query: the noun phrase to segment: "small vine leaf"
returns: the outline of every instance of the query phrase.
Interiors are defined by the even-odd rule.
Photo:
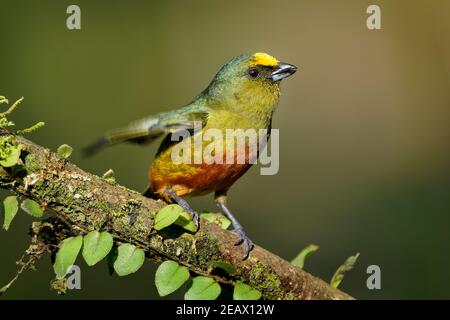
[[[185,300],[215,300],[220,295],[221,289],[220,285],[213,279],[208,277],[202,276],[198,276],[193,279],[187,291],[184,296]]]
[[[158,292],[161,297],[165,296],[175,291],[179,288],[188,280],[190,275],[187,267],[179,265],[176,261],[164,261],[158,268],[156,272],[155,278],[155,282]]]
[[[57,148],[57,154],[62,157],[65,158],[69,158],[73,151],[73,148],[65,143]]]
[[[143,250],[133,245],[129,244],[123,244],[118,247],[118,254],[117,258],[113,264],[115,272],[120,276],[125,276],[134,273],[140,269],[144,262],[145,258],[145,254]]]
[[[92,231],[83,237],[83,244],[82,255],[86,262],[89,266],[93,266],[107,256],[112,248],[113,244],[113,237],[107,232]]]
[[[170,204],[158,211],[155,217],[155,223],[154,227],[156,230],[160,230],[169,226],[175,222],[179,217],[183,211],[182,207],[176,204]]]
[[[30,215],[34,217],[40,218],[41,217],[44,215],[44,212],[41,207],[38,203],[30,199],[25,199],[21,204],[21,209],[28,213]]]
[[[233,300],[259,300],[261,297],[261,293],[257,290],[252,288],[252,287],[241,282],[236,283],[236,284],[234,288],[233,295]]]
[[[18,201],[16,196],[9,196],[4,199],[3,203],[4,207],[4,219],[3,228],[7,231],[18,210]]]
[[[310,244],[301,251],[291,262],[293,265],[301,269],[303,269],[306,257],[310,254],[318,250],[319,248],[319,246],[314,244]]]
[[[203,213],[199,216],[202,218],[210,222],[212,222],[216,223],[223,229],[228,229],[231,224],[231,222],[228,218],[221,214],[217,213]]]
[[[332,287],[337,288],[342,281],[344,277],[344,274],[349,271],[353,268],[360,254],[358,253],[354,255],[347,258],[345,262],[337,269],[330,282],[330,283]]]
[[[173,223],[185,229],[186,230],[193,232],[197,232],[197,228],[194,222],[191,218],[190,216],[187,212],[183,210],[178,218],[178,219]]]
[[[102,177],[106,180],[110,182],[111,183],[115,183],[116,181],[115,174],[113,170],[111,169],[110,169],[104,173]]]
[[[53,266],[57,278],[63,278],[67,273],[71,267],[75,262],[83,242],[83,238],[80,234],[80,236],[65,238],[67,239],[63,240],[57,253],[55,261]]]
[[[105,179],[115,178],[115,174],[113,170],[114,169],[110,169],[108,170],[101,176]]]
[[[6,150],[2,153],[2,157],[0,160],[0,165],[4,167],[11,167],[19,163],[22,147],[21,143],[16,145],[12,145],[8,146]]]
[[[46,125],[45,124],[45,123],[41,121],[42,122],[38,122],[30,127],[23,129],[19,130],[18,129],[16,133],[21,135],[28,134],[34,132],[39,129]]]

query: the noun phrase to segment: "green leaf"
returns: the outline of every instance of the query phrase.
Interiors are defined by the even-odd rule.
[[[113,244],[113,237],[107,232],[92,231],[83,237],[83,247],[82,254],[86,262],[89,266],[93,266],[107,256],[112,248]]]
[[[234,288],[233,295],[233,300],[259,300],[261,297],[261,293],[257,290],[252,288],[252,287],[241,282],[236,283],[236,284]]]
[[[0,165],[4,167],[11,167],[15,165],[19,162],[22,147],[21,143],[16,145],[12,145],[8,146],[6,150],[3,151],[4,155],[3,156],[0,160]]]
[[[41,121],[42,122],[39,122],[30,127],[23,129],[17,131],[17,134],[24,134],[31,133],[39,129],[44,126],[45,126],[45,123]]]
[[[203,276],[199,276],[194,278],[187,291],[184,296],[185,300],[214,300],[220,295],[221,289],[220,285],[213,279],[208,277]]]
[[[118,247],[118,254],[117,258],[114,263],[114,269],[119,276],[125,276],[135,272],[139,270],[139,269],[143,264],[145,259],[145,255],[143,250],[134,246],[130,244],[123,244]]]
[[[176,204],[172,204],[166,206],[157,212],[156,216],[155,217],[155,223],[154,227],[156,230],[160,230],[174,223],[179,217],[183,211],[182,207]]]
[[[196,232],[197,230],[197,228],[194,222],[191,218],[189,214],[185,211],[183,210],[178,218],[174,223],[175,224],[187,230],[192,232]]]
[[[155,282],[158,292],[161,297],[165,296],[175,291],[179,288],[188,280],[190,275],[187,267],[179,265],[176,261],[164,261],[158,268],[156,272],[155,278]]]
[[[57,150],[57,154],[62,157],[65,158],[69,158],[73,151],[73,148],[70,146],[66,144],[62,144],[64,145],[59,146]]]
[[[332,287],[337,288],[342,281],[344,277],[344,273],[345,273],[351,270],[356,262],[359,256],[359,253],[349,257],[336,271],[331,280],[330,283]]]
[[[22,97],[16,101],[4,112],[0,113],[0,117],[3,118],[4,118],[8,115],[12,113],[19,105],[24,99],[24,97]],[[5,101],[3,99],[2,103],[6,102]],[[6,101],[8,101],[9,104],[9,102],[7,99]]]
[[[111,169],[110,169],[104,173],[102,177],[106,180],[111,183],[115,183],[116,182],[115,175],[114,171]]]
[[[216,223],[223,229],[229,229],[227,228],[231,225],[231,221],[228,218],[221,214],[217,213],[203,213],[199,216],[202,218],[210,222],[212,222]]]
[[[75,262],[78,254],[81,248],[83,242],[83,238],[80,234],[80,236],[67,238],[62,242],[56,256],[55,262],[53,266],[57,278],[62,278],[66,275],[70,268]]]
[[[0,104],[6,103],[7,105],[9,102],[9,100],[4,96],[0,96]]]
[[[4,219],[3,228],[7,231],[18,210],[18,201],[16,196],[9,196],[4,199],[3,203],[4,207]]]
[[[319,246],[314,244],[310,244],[299,253],[291,262],[293,265],[301,269],[303,269],[305,260],[308,255],[318,250],[319,248]]]
[[[38,203],[30,199],[25,199],[21,204],[21,209],[28,213],[30,215],[34,217],[40,218],[41,217],[44,215],[44,212]]]

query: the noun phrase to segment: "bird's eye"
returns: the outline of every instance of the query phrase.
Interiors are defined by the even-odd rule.
[[[257,69],[251,68],[250,70],[249,68],[248,75],[252,78],[257,78],[259,74],[259,71]]]

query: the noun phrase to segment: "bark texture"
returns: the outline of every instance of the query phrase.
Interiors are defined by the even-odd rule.
[[[17,141],[24,146],[21,154],[22,170],[2,169],[0,173],[0,187],[32,199],[54,213],[53,228],[39,228],[35,225],[34,229],[46,242],[59,241],[61,237],[76,234],[83,234],[92,230],[109,231],[117,243],[129,242],[144,249],[148,257],[157,261],[170,259],[188,267],[192,271],[200,275],[212,276],[219,282],[230,284],[241,281],[260,291],[264,299],[352,299],[352,297],[291,264],[278,256],[256,245],[248,259],[242,261],[243,253],[241,246],[234,246],[237,238],[233,232],[221,229],[217,224],[201,220],[200,229],[195,233],[188,233],[175,225],[158,232],[153,228],[154,222],[152,213],[165,206],[166,202],[149,199],[110,180],[85,172],[70,162],[47,149],[20,137],[16,137]],[[13,135],[9,132],[2,130],[0,136]]]

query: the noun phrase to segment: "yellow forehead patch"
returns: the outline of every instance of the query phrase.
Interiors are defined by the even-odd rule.
[[[253,55],[251,60],[249,62],[251,66],[263,66],[274,67],[278,65],[279,61],[275,58],[272,56],[266,53],[258,52]]]

